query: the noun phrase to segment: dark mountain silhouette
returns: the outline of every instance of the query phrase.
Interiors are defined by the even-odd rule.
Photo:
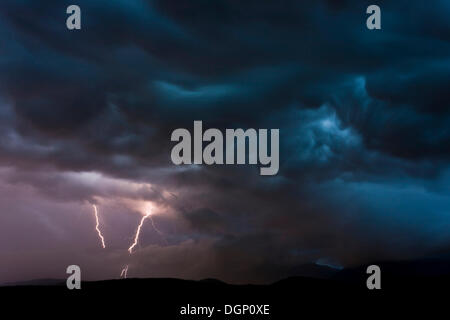
[[[9,282],[1,284],[0,285],[1,286],[52,286],[65,285],[66,280],[58,279],[33,279],[33,280],[14,282]]]
[[[305,269],[316,273],[317,277],[293,277],[281,280],[269,285],[231,285],[215,279],[207,279],[200,281],[173,279],[129,279],[83,282],[81,290],[67,290],[65,282],[46,284],[40,280],[32,283],[0,288],[1,301],[18,301],[27,306],[32,313],[45,307],[47,311],[52,311],[59,307],[88,310],[89,316],[102,316],[112,311],[116,316],[122,314],[128,318],[134,316],[161,319],[207,319],[207,315],[180,315],[181,308],[188,306],[209,306],[221,311],[214,314],[210,319],[296,319],[312,315],[319,318],[342,316],[346,318],[356,318],[396,316],[402,317],[415,315],[421,311],[433,312],[447,305],[447,291],[450,286],[450,259],[425,259],[409,262],[379,262],[382,271],[381,290],[368,290],[366,286],[366,266],[338,271],[328,270],[322,266],[309,266]],[[269,304],[271,316],[255,315],[224,315],[224,304]],[[43,285],[36,285],[40,281]]]

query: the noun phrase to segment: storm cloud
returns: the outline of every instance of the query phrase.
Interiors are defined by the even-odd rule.
[[[450,111],[450,6],[448,1],[377,1],[382,10],[382,30],[370,31],[365,25],[367,1],[272,1],[78,0],[82,13],[82,30],[68,31],[65,24],[68,1],[27,1],[3,0],[0,4],[0,258],[0,282],[42,277],[63,277],[67,264],[79,264],[89,279],[117,278],[123,265],[130,264],[130,277],[178,277],[194,279],[213,277],[232,282],[268,282],[296,274],[298,266],[324,260],[345,268],[376,260],[415,258],[448,249],[450,244]],[[177,128],[192,129],[194,120],[202,120],[206,128],[280,128],[280,170],[275,177],[260,176],[255,166],[174,166],[170,159],[170,133]],[[130,257],[127,250],[141,214],[138,203],[155,204],[154,226],[144,224],[138,250]],[[90,204],[97,204],[108,245],[104,251],[98,246]]]

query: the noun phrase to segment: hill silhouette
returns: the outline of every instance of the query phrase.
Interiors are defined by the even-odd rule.
[[[432,312],[444,307],[447,303],[447,291],[450,285],[450,264],[448,260],[430,259],[410,262],[379,262],[382,272],[382,290],[367,290],[366,285],[366,266],[334,272],[319,267],[317,272],[328,277],[292,277],[266,285],[231,285],[215,279],[196,281],[166,278],[127,279],[87,282],[82,282],[82,290],[68,290],[63,282],[58,285],[57,281],[44,285],[22,283],[14,286],[0,287],[0,293],[3,302],[15,300],[29,307],[28,311],[33,313],[41,309],[54,311],[62,307],[75,312],[87,309],[90,316],[101,316],[112,311],[115,315],[134,316],[161,319],[207,319],[207,315],[180,315],[181,308],[188,306],[214,306],[217,311],[210,319],[284,319],[300,318],[310,315],[320,317],[343,316],[347,318],[383,317],[387,315],[403,317],[422,311]],[[223,315],[224,304],[233,305],[266,304],[270,305],[270,316],[258,315]]]

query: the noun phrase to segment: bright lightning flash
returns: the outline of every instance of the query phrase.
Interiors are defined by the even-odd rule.
[[[147,212],[141,219],[136,231],[133,243],[132,243],[128,249],[129,254],[132,254],[134,249],[138,243],[142,226],[147,218],[150,219],[153,228],[157,233],[161,235],[166,243],[167,245],[167,242],[164,237],[164,235],[156,226],[151,216],[152,212],[153,211],[151,206],[144,209],[144,212]],[[122,269],[120,276],[120,277],[125,278],[127,278],[127,275],[129,266],[127,264],[126,267]]]
[[[93,205],[95,218],[96,222],[96,224],[95,228],[101,241],[101,243],[103,248],[106,248],[105,241],[100,229],[99,228],[99,222],[97,206],[95,205]]]
[[[139,239],[141,229],[143,224],[146,219],[150,216],[151,212],[149,212],[143,216],[140,222],[136,231],[136,232],[135,236],[134,241],[130,247],[129,246],[128,250],[130,254],[132,253],[134,248],[137,244]]]
[[[122,270],[120,276],[121,277],[126,279],[127,277],[128,267],[130,266],[126,265],[127,266],[123,269]]]

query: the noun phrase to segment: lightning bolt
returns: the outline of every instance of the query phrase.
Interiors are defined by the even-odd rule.
[[[97,232],[103,248],[106,248],[105,241],[103,236],[99,227],[99,222],[97,206],[95,205],[93,205],[95,218],[96,222],[96,224],[95,228]]]
[[[126,279],[127,277],[128,267],[130,266],[126,265],[126,267],[122,269],[120,276],[121,277]]]
[[[164,235],[156,226],[152,217],[150,215],[149,218],[151,222],[153,228],[161,237],[164,241],[167,246],[168,244],[168,243]]]
[[[141,229],[144,222],[150,215],[150,212],[143,216],[140,222],[136,231],[135,238],[134,236],[134,241],[130,247],[129,246],[128,250],[131,255],[133,251],[133,248],[137,245],[139,238]]]
[[[161,235],[166,244],[167,244],[167,242],[165,238],[163,233],[157,228],[152,217],[151,216],[151,208],[141,219],[136,231],[133,242],[128,249],[130,256],[133,252],[133,250],[136,246],[138,244],[141,230],[144,223],[147,218],[150,220],[153,228],[159,235]],[[126,267],[122,269],[120,276],[120,277],[125,278],[127,278],[127,276],[129,265],[126,265]]]

